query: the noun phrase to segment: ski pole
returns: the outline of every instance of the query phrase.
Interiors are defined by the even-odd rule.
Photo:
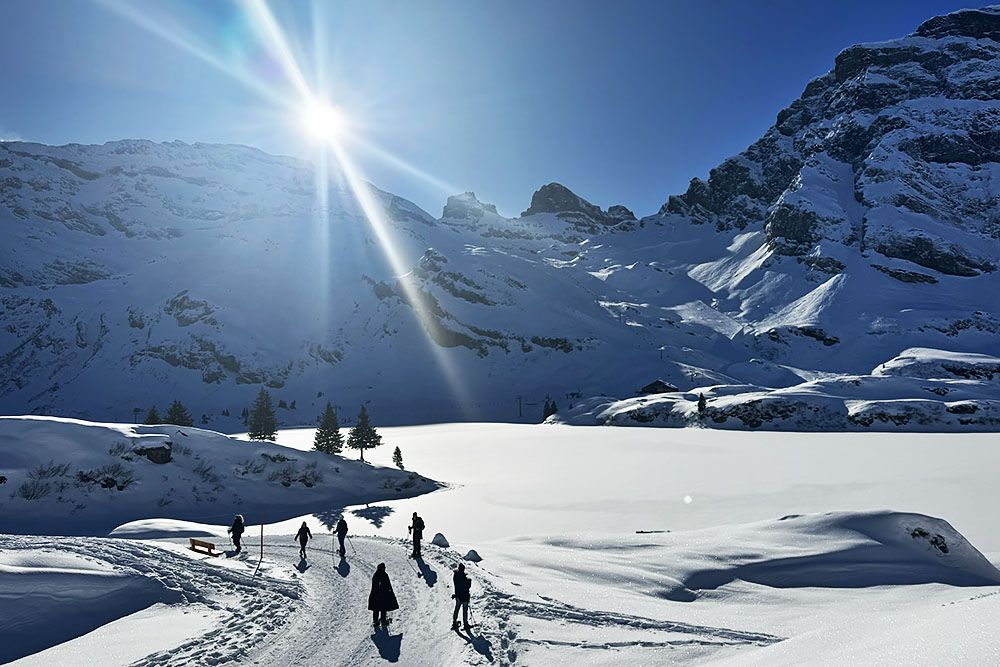
[[[348,541],[352,547],[352,549],[357,556],[359,554],[358,553],[352,539],[351,540],[350,536],[346,536],[348,540]]]

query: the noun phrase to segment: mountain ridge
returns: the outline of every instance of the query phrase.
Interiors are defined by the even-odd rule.
[[[844,49],[829,72],[811,81],[762,138],[640,220],[621,204],[602,210],[559,183],[544,184],[521,216],[507,219],[470,192],[448,198],[440,218],[395,195],[370,187],[385,216],[382,233],[371,225],[336,171],[320,191],[311,164],[248,147],[136,140],[56,147],[16,142],[0,144],[0,225],[9,239],[1,263],[0,410],[123,419],[135,409],[181,397],[214,428],[238,429],[238,414],[262,384],[285,403],[283,423],[308,423],[330,397],[347,416],[366,400],[386,423],[463,419],[538,420],[546,396],[567,405],[595,395],[627,397],[656,378],[687,392],[706,387],[755,387],[754,392],[786,389],[822,376],[866,374],[912,347],[1000,355],[997,288],[1000,226],[1000,65],[1000,9],[993,7],[929,19],[908,37]]]

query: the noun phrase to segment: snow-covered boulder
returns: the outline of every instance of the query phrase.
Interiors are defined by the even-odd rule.
[[[448,548],[450,545],[448,541],[442,533],[437,533],[432,537],[431,543],[439,547]]]
[[[475,549],[470,549],[463,557],[463,559],[472,562],[481,562],[482,558]]]

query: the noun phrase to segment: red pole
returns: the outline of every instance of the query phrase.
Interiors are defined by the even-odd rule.
[[[264,516],[262,512],[260,522],[261,531],[260,536],[260,557],[256,568],[253,576],[257,576],[256,575],[262,563],[263,555],[263,547],[264,525]]]

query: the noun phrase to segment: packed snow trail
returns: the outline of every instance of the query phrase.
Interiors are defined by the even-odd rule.
[[[338,558],[334,536],[317,534],[309,544],[307,560],[296,565],[305,593],[290,621],[273,637],[249,653],[248,662],[260,665],[285,664],[325,664],[363,665],[397,661],[403,664],[484,664],[495,661],[494,653],[499,629],[494,619],[487,618],[474,591],[473,602],[476,618],[482,625],[474,628],[472,635],[450,631],[453,608],[451,574],[458,561],[455,555],[431,548],[425,548],[422,560],[409,560],[409,545],[400,540],[353,537],[347,545],[347,558]],[[372,574],[379,562],[384,562],[401,608],[390,614],[391,622],[388,630],[373,632],[371,612],[366,609]],[[264,560],[298,562],[297,543],[273,538],[265,543]],[[475,568],[471,568],[475,586],[483,583]]]

